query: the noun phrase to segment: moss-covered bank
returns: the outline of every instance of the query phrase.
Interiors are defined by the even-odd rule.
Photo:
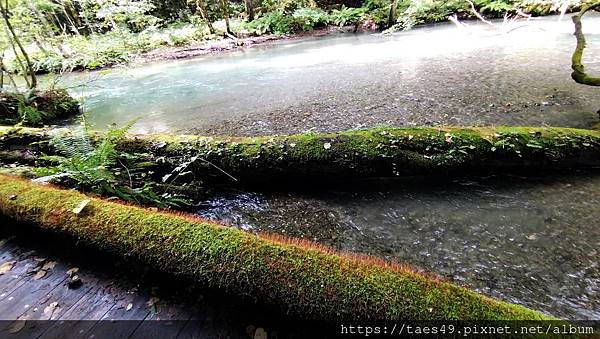
[[[406,267],[388,264],[376,259],[339,254],[305,242],[273,237],[259,237],[236,229],[223,227],[188,216],[153,211],[88,197],[75,191],[62,190],[0,175],[0,210],[3,215],[16,220],[34,224],[47,231],[67,234],[76,239],[125,256],[132,256],[165,271],[190,277],[208,285],[225,289],[234,293],[252,296],[263,302],[280,306],[294,313],[318,319],[371,319],[386,320],[409,319],[545,319],[544,315],[528,309],[489,298],[455,285],[416,273]],[[89,201],[80,213],[76,210],[85,201]]]
[[[80,113],[80,109],[78,101],[73,98],[64,90],[51,90],[47,91],[35,91],[27,95],[20,93],[4,92],[0,92],[0,124],[5,125],[14,125],[20,123],[25,126],[43,126],[74,117]]]
[[[180,169],[179,183],[192,178],[214,181],[230,181],[232,176],[241,182],[271,181],[275,179],[316,178],[356,178],[430,174],[457,174],[500,171],[587,167],[600,165],[600,131],[559,128],[521,127],[493,127],[471,128],[448,127],[444,128],[381,128],[335,133],[311,133],[288,136],[234,138],[218,138],[195,136],[146,135],[131,136],[119,142],[118,147],[131,153],[142,155],[147,160],[154,163],[155,180],[160,181],[163,176]],[[72,136],[71,131],[0,127],[0,161],[40,165],[35,154],[56,154],[49,140],[58,136],[64,140]]]

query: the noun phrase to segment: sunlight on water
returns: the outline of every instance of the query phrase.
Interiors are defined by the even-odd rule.
[[[324,109],[318,107],[327,97],[329,106],[338,108],[329,119],[347,120],[349,125],[339,124],[342,129],[390,122],[396,125],[434,123],[491,124],[547,124],[579,127],[591,119],[600,102],[592,89],[572,83],[569,77],[569,62],[574,43],[570,20],[559,21],[551,17],[504,27],[500,25],[493,28],[481,23],[469,22],[467,28],[444,24],[389,35],[371,34],[346,34],[273,45],[191,60],[157,63],[129,69],[119,68],[111,71],[74,74],[63,79],[69,85],[90,81],[85,88],[86,108],[91,111],[90,121],[99,128],[141,117],[135,129],[141,132],[187,131],[217,126],[224,121],[235,121],[238,117],[255,115],[259,121],[273,112],[288,110],[290,120],[296,114],[311,109],[323,114]],[[509,116],[488,114],[473,115],[490,104],[524,101],[541,102],[549,93],[543,88],[553,88],[567,97],[561,107],[551,107],[549,115],[522,110],[522,114]],[[599,38],[600,15],[586,20],[589,44],[586,57],[600,54]],[[355,111],[366,102],[395,102],[396,106],[388,105],[372,111],[372,116],[367,120]],[[432,90],[431,85],[446,82],[451,85]],[[454,105],[446,100],[449,95],[457,101]],[[407,88],[412,93],[410,101],[406,99]],[[413,101],[429,101],[431,107]],[[577,99],[585,96],[590,98],[584,102]],[[287,119],[286,115],[280,114],[277,119]],[[440,116],[428,115],[432,110]],[[346,112],[343,119],[339,112]]]

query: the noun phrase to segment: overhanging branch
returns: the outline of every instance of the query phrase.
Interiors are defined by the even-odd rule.
[[[575,34],[577,41],[577,45],[572,57],[572,67],[573,71],[571,77],[578,83],[593,86],[600,86],[600,77],[595,77],[588,75],[585,71],[585,67],[582,62],[583,52],[586,46],[586,42],[584,34],[582,30],[582,24],[581,19],[586,12],[600,7],[600,1],[596,1],[596,2],[588,4],[582,7],[580,12],[572,17],[572,19],[575,25]]]

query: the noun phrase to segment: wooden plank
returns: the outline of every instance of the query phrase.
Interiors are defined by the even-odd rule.
[[[136,339],[155,338],[175,338],[183,329],[192,315],[188,310],[185,305],[174,303],[170,300],[164,301],[160,300],[154,304],[154,307],[151,307],[152,310],[149,315],[136,330],[131,337]]]
[[[100,281],[97,285],[86,294],[85,297],[80,300],[70,309],[59,318],[61,320],[100,320],[112,308],[116,305],[117,300],[110,290],[113,283],[110,281]]]
[[[10,248],[14,247],[13,241],[16,237],[11,235],[1,233],[0,238],[0,253],[5,252],[9,252]]]
[[[64,264],[57,263],[55,267],[49,270],[43,278],[35,280],[33,274],[29,275],[25,283],[11,293],[10,295],[0,302],[0,317],[3,319],[13,320],[25,312],[34,304],[48,295],[52,291],[63,284],[67,278],[65,272],[67,268]]]
[[[247,338],[249,337],[241,327],[230,323],[231,315],[221,307],[216,306],[212,303],[197,306],[193,314],[192,318],[188,321],[186,325],[178,335],[177,338],[185,339],[204,338]]]
[[[126,338],[132,335],[145,318],[150,314],[150,310],[147,304],[149,300],[148,296],[142,295],[138,293],[132,294],[127,294],[127,289],[123,288],[120,292],[119,297],[122,297],[102,318],[99,322],[94,325],[85,335],[87,337],[93,336],[97,338]]]
[[[41,299],[34,302],[28,310],[18,317],[24,317],[29,320],[57,320],[62,314],[68,310],[93,288],[98,283],[98,279],[92,275],[84,272],[79,275],[84,283],[79,289],[71,289],[67,287],[67,280],[62,284],[58,286]],[[57,303],[57,306],[52,310],[48,309],[48,312],[44,312],[44,309],[49,308],[53,303]],[[67,277],[66,271],[60,271],[54,272],[59,275],[62,274]]]
[[[116,303],[114,295],[110,293],[110,286],[114,283],[104,280],[102,280],[93,288],[71,308],[64,313],[56,323],[41,335],[45,339],[82,338]]]
[[[57,263],[54,267],[48,270],[45,276],[37,280],[32,272],[25,273],[25,277],[21,280],[22,283],[7,297],[0,302],[0,317],[7,320],[24,319],[19,317],[30,311],[43,313],[43,306],[36,306],[44,303],[44,300],[49,299],[49,294],[64,282],[66,277],[64,270],[66,270],[65,266]],[[51,326],[51,322],[26,321],[24,327],[17,333],[17,337],[34,338]],[[0,327],[0,334],[5,335],[14,330],[15,323],[7,323]],[[30,267],[37,267],[41,266],[43,262],[36,262]]]
[[[15,245],[3,253],[3,262],[15,260],[16,261],[15,265],[10,271],[5,274],[0,276],[0,302],[8,297],[18,288],[30,278],[28,273],[36,267],[40,263],[33,258],[34,251],[27,251]],[[3,319],[0,313],[0,318]]]

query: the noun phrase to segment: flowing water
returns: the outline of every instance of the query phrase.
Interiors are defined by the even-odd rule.
[[[335,187],[297,193],[239,193],[221,197],[206,202],[198,213],[202,216],[253,232],[275,233],[312,240],[345,251],[358,252],[380,256],[390,260],[412,264],[417,269],[437,273],[451,280],[504,300],[524,305],[556,316],[573,319],[600,319],[600,172],[564,175],[476,177],[451,181],[427,178],[407,178],[389,182],[369,181],[343,189]]]
[[[400,126],[450,124],[463,125],[490,125],[497,124],[589,127],[597,121],[600,97],[599,89],[575,84],[570,78],[570,55],[575,45],[571,21],[558,22],[555,16],[493,28],[481,23],[469,23],[467,28],[445,23],[390,35],[340,35],[282,43],[192,60],[158,63],[128,69],[69,75],[64,80],[71,85],[85,83],[86,106],[91,112],[89,120],[99,128],[141,116],[134,129],[139,132],[193,132],[211,134],[264,134],[299,132],[309,130],[337,130],[386,124]],[[414,265],[418,269],[434,272],[493,296],[562,317],[574,319],[600,318],[600,172],[522,176],[500,176],[468,178],[453,181],[410,177],[390,182],[370,181],[301,192],[248,192],[222,195],[203,204],[198,214],[253,232],[270,232],[311,239],[342,250],[367,253]],[[589,45],[585,55],[600,56],[600,15],[592,15],[583,22]],[[587,58],[588,69],[599,71],[600,63]]]
[[[195,132],[205,134],[249,135],[297,132],[309,130],[336,130],[379,125],[483,125],[498,124],[588,127],[597,121],[600,98],[597,88],[575,84],[570,78],[570,59],[575,43],[572,24],[568,18],[560,22],[554,16],[504,26],[500,23],[494,28],[481,23],[470,23],[468,28],[460,28],[448,23],[385,36],[378,34],[344,34],[265,46],[214,56],[191,60],[150,64],[145,66],[106,72],[77,73],[64,79],[68,85],[83,84],[87,108],[91,111],[90,122],[100,129],[113,122],[122,123],[137,117],[142,118],[135,128],[138,132]],[[600,72],[600,15],[592,15],[583,22],[589,45],[585,55],[597,57],[587,62],[588,70]]]

